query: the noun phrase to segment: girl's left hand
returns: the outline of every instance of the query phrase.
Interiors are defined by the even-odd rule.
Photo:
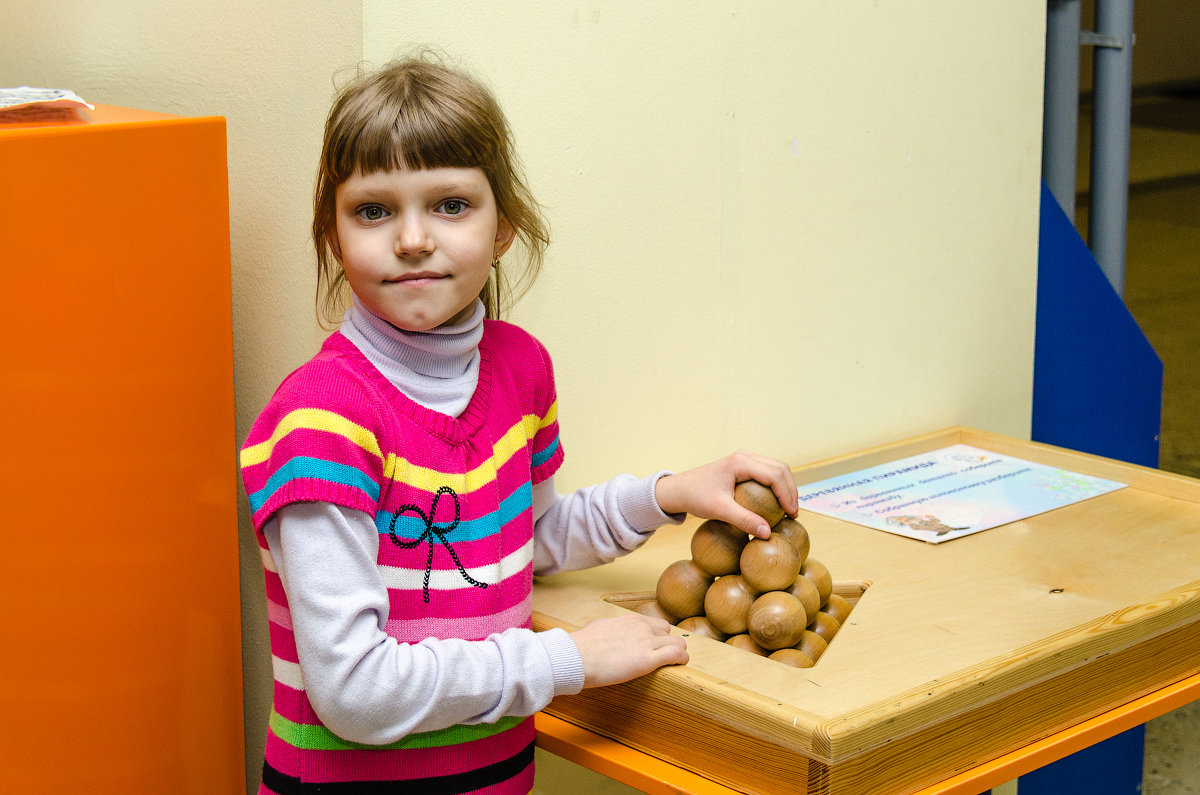
[[[680,473],[663,477],[656,483],[655,496],[664,513],[688,513],[703,519],[714,519],[726,522],[761,538],[768,538],[771,530],[765,520],[736,503],[733,497],[735,483],[752,479],[771,487],[787,516],[794,517],[799,510],[798,491],[790,468],[781,461],[745,452],[739,451],[710,464]]]

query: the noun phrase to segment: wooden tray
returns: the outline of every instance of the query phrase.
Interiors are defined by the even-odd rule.
[[[959,443],[1128,484],[1126,489],[940,545],[932,545],[805,512],[799,517],[812,537],[811,555],[829,566],[836,582],[866,584],[849,620],[813,669],[794,669],[700,637],[688,637],[691,661],[624,684],[556,699],[546,711],[747,793],[908,793],[1200,671],[1200,481],[1105,459],[960,427],[798,468],[796,481],[803,484]],[[535,628],[573,627],[624,610],[604,597],[650,591],[667,564],[688,556],[695,520],[681,526],[665,528],[634,554],[601,568],[540,579],[534,590]]]

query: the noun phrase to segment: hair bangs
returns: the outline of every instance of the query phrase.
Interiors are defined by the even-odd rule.
[[[496,150],[495,136],[456,108],[424,100],[429,98],[410,95],[397,102],[384,103],[389,106],[379,112],[359,115],[338,137],[344,139],[328,149],[334,160],[328,164],[334,182],[340,182],[357,172],[368,173],[400,169],[469,168],[486,166],[494,161]]]

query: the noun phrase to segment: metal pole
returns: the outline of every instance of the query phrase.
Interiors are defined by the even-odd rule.
[[[1090,180],[1091,199],[1088,222],[1088,241],[1091,251],[1118,295],[1123,295],[1126,246],[1128,191],[1134,0],[1096,0],[1095,34],[1083,36],[1083,43],[1094,44],[1093,111]]]
[[[1081,0],[1048,0],[1047,17],[1042,167],[1043,179],[1068,218],[1074,221],[1076,187],[1080,54]]]

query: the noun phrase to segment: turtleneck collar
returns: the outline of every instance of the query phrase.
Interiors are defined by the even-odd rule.
[[[369,310],[355,296],[342,324],[343,333],[350,327],[374,350],[363,350],[369,359],[378,366],[376,353],[387,361],[399,364],[419,375],[433,378],[450,379],[462,377],[477,362],[478,346],[483,334],[484,305],[477,299],[472,315],[460,323],[420,332],[400,330]]]
[[[480,367],[479,344],[483,337],[485,310],[481,301],[477,300],[472,314],[462,322],[421,332],[410,332],[399,329],[372,312],[355,297],[343,320],[340,331],[367,359],[377,370],[401,392],[425,408],[454,417],[459,417],[469,404],[478,383]]]

